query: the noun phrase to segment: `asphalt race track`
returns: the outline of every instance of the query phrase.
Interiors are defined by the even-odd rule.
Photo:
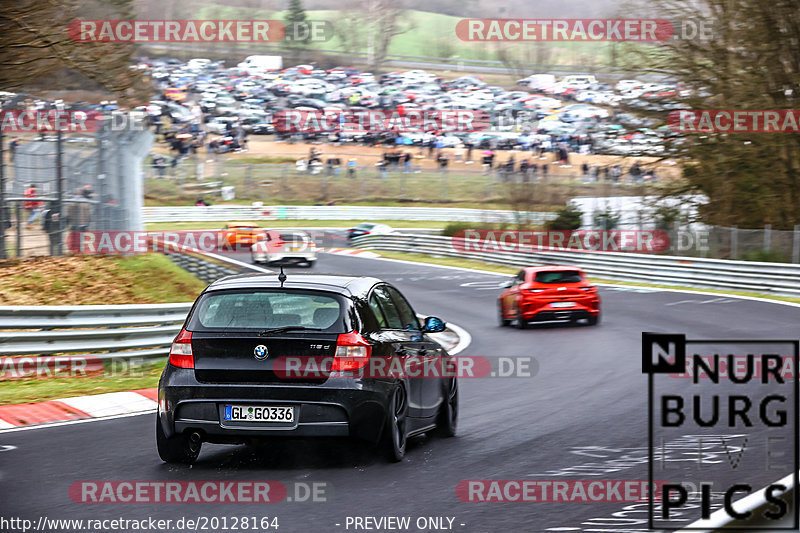
[[[478,272],[322,253],[312,272],[367,275],[383,278],[400,288],[418,312],[441,317],[470,331],[472,342],[460,355],[532,358],[535,376],[518,378],[492,377],[460,380],[459,436],[453,439],[419,437],[410,442],[405,461],[392,465],[369,450],[343,441],[282,441],[261,447],[206,445],[193,468],[162,464],[155,449],[152,414],[12,432],[0,433],[0,515],[28,518],[153,518],[263,516],[278,517],[281,532],[347,532],[347,517],[410,516],[412,526],[419,517],[453,517],[452,530],[472,533],[511,531],[627,531],[647,529],[647,505],[623,503],[519,503],[461,502],[455,488],[463,480],[494,479],[536,480],[547,479],[647,479],[647,377],[641,373],[641,332],[646,331],[685,333],[688,338],[796,339],[800,308],[751,300],[654,290],[601,288],[604,314],[600,326],[538,326],[525,331],[497,326],[496,309],[497,283],[504,278]],[[87,480],[280,481],[289,488],[289,497],[311,483],[324,483],[328,502],[288,501],[274,504],[88,504],[72,502],[69,493],[70,484]],[[766,470],[761,459],[749,461],[748,448],[733,474],[759,488],[791,472]],[[308,269],[288,268],[286,274],[307,273]],[[245,253],[236,258],[250,262]]]

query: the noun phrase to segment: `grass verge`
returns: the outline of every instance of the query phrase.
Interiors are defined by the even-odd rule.
[[[9,261],[0,263],[0,305],[62,305],[164,303],[192,301],[207,285],[173,263],[164,255],[155,253],[129,256],[98,256],[38,257],[21,261]]]

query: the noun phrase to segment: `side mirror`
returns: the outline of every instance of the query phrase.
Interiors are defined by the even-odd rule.
[[[435,333],[445,331],[446,325],[444,321],[437,317],[427,317],[424,322],[423,331],[425,333]]]
[[[514,284],[514,280],[508,280],[503,282],[498,285],[502,288],[509,288],[513,286]]]

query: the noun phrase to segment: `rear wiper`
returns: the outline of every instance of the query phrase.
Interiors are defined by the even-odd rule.
[[[266,336],[274,333],[278,333],[290,331],[324,331],[320,328],[311,328],[303,326],[282,326],[284,327],[279,327],[268,329],[263,330],[259,332],[258,336]]]

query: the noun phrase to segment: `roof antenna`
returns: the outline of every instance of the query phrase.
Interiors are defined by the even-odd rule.
[[[283,285],[287,278],[287,277],[283,270],[283,265],[281,265],[280,268],[281,269],[278,278],[281,284],[281,288],[283,288]]]

